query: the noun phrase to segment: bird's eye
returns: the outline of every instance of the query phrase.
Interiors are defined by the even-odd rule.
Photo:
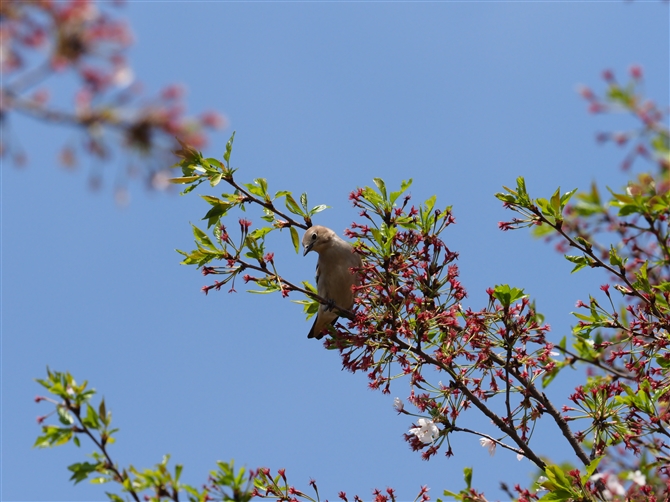
[[[313,233],[311,238],[313,239],[311,240],[316,240],[317,236],[317,234],[315,233]]]

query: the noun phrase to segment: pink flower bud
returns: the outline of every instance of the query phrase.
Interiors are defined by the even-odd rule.
[[[585,86],[582,85],[577,88],[577,92],[585,99],[586,99],[590,101],[594,99],[595,99],[595,95],[589,87]]]
[[[602,112],[604,108],[603,105],[597,102],[593,102],[589,105],[588,109],[589,113],[598,113]]]
[[[204,126],[214,129],[220,129],[226,126],[227,122],[224,117],[217,113],[212,111],[210,111],[202,114],[200,118],[201,121]]]
[[[637,65],[632,65],[629,69],[630,74],[633,79],[638,80],[642,79],[643,74],[641,66]]]
[[[182,86],[178,85],[170,85],[164,89],[161,93],[161,98],[165,100],[174,100],[179,99],[183,96],[184,90]]]

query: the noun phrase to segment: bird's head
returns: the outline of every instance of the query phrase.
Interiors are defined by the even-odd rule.
[[[328,244],[334,235],[333,231],[325,227],[318,225],[316,225],[309,228],[303,236],[302,243],[304,251],[303,256],[313,250],[319,253]]]

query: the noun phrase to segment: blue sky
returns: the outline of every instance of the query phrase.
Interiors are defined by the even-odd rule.
[[[660,2],[260,2],[128,2],[124,9],[137,39],[130,56],[138,78],[153,92],[174,81],[186,84],[190,111],[219,110],[227,116],[231,127],[214,135],[205,153],[220,157],[231,131],[237,131],[232,161],[241,182],[265,176],[272,190],[286,189],[332,207],[315,221],[341,232],[357,217],[346,196],[379,175],[392,185],[413,177],[411,192],[416,203],[436,193],[439,205],[453,205],[457,223],[444,236],[450,248],[460,252],[461,279],[470,294],[465,304],[479,309],[486,304],[485,288],[502,282],[526,289],[551,326],[553,341],[568,333],[575,301],[596,292],[605,277],[586,271],[570,276],[571,266],[549,246],[523,232],[499,232],[496,222],[509,218],[493,194],[523,175],[533,196],[547,196],[557,188],[586,188],[593,180],[616,188],[626,182],[618,167],[624,152],[594,142],[595,132],[633,124],[627,119],[589,115],[575,88],[580,82],[602,91],[601,71],[609,67],[623,79],[630,64],[643,65],[647,95],[667,105],[669,91],[668,4]],[[167,453],[185,466],[184,480],[200,486],[219,458],[251,467],[286,468],[291,483],[306,489],[310,478],[316,479],[322,496],[334,501],[339,490],[369,498],[373,488],[395,487],[401,500],[412,499],[422,485],[429,485],[434,500],[445,489],[461,489],[463,466],[474,466],[474,485],[496,500],[499,482],[527,484],[534,471],[530,464],[500,450],[492,459],[474,436],[455,437],[453,459],[438,455],[426,463],[401,438],[412,422],[392,409],[393,397],[407,398],[408,384],[399,380],[388,397],[368,390],[365,376],[343,372],[337,356],[306,336],[309,327],[298,306],[278,297],[221,293],[205,296],[199,289],[208,282],[195,268],[181,266],[175,248],[191,249],[190,222],[197,223],[208,208],[198,197],[152,193],[131,182],[131,204],[122,209],[113,202],[114,170],[107,165],[102,192],[87,190],[88,161],[77,173],[64,172],[55,161],[59,145],[75,136],[20,119],[11,125],[31,159],[26,169],[2,166],[2,501],[65,501],[104,500],[104,489],[84,482],[73,488],[66,465],[84,460],[92,446],[31,449],[39,430],[34,418],[48,410],[32,401],[47,365],[89,381],[105,398],[119,432],[111,453],[121,465],[152,466]],[[294,282],[312,278],[315,258],[294,255],[287,238],[274,249],[282,272]],[[536,438],[537,451],[556,460],[573,460],[554,427],[546,426]],[[566,372],[547,390],[561,406],[579,375]],[[491,425],[473,412],[467,425],[491,433]]]

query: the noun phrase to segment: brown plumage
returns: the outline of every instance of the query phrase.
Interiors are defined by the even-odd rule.
[[[354,293],[351,287],[360,285],[358,274],[352,273],[350,269],[361,267],[362,263],[361,259],[350,244],[342,239],[330,229],[316,224],[307,230],[302,241],[305,256],[310,251],[316,251],[319,256],[316,269],[317,294],[325,299],[332,301],[334,305],[342,309],[350,310],[354,303]],[[329,309],[329,305],[321,305],[318,311],[313,325],[307,337],[321,339],[325,328],[337,321],[339,315],[334,311]]]

